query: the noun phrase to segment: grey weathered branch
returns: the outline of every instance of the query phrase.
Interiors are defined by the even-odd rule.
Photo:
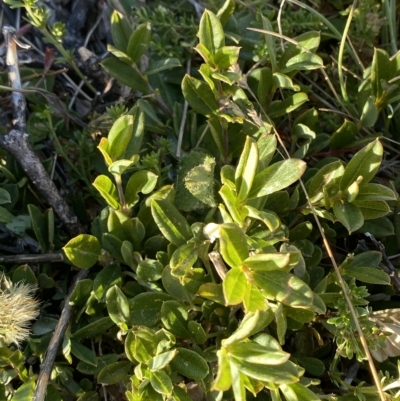
[[[6,63],[8,68],[8,72],[11,88],[16,89],[12,93],[13,121],[13,128],[8,134],[0,135],[0,146],[9,153],[14,156],[32,182],[66,227],[70,234],[74,236],[84,231],[79,222],[76,216],[64,199],[59,193],[55,185],[44,168],[41,162],[30,146],[29,140],[29,136],[26,130],[26,104],[25,99],[21,90],[21,81],[18,67],[17,48],[17,41],[14,28],[6,26],[3,31],[7,47]]]
[[[51,253],[35,255],[25,254],[18,255],[14,255],[0,256],[0,263],[5,264],[32,264],[41,263],[62,262],[64,259],[64,255],[60,252],[56,253]]]
[[[29,143],[29,137],[26,127],[26,103],[22,92],[20,76],[18,67],[17,48],[17,41],[14,27],[4,27],[3,32],[7,48],[6,62],[8,69],[10,84],[13,89],[12,94],[13,120],[13,128],[7,135],[0,135],[0,147],[14,156],[32,182],[47,202],[53,209],[72,236],[76,235],[84,231],[77,218],[57,189],[39,159],[33,151]],[[81,270],[75,277],[67,295],[61,315],[52,337],[41,367],[33,400],[38,401],[44,401],[50,376],[60,344],[71,318],[73,309],[69,303],[70,297],[78,282],[87,276],[88,270]]]

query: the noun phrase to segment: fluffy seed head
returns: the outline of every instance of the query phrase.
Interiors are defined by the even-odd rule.
[[[26,284],[22,282],[15,284],[4,276],[0,280],[0,342],[6,345],[13,343],[19,347],[22,342],[29,336],[29,325],[30,321],[38,316],[39,312],[39,302],[33,297],[37,286]]]

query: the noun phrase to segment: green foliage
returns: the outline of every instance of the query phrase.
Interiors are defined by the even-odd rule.
[[[48,393],[56,400],[73,396],[80,400],[98,400],[96,383],[124,390],[114,398],[133,400],[193,400],[193,388],[206,400],[236,399],[315,400],[330,397],[340,400],[376,400],[376,387],[362,372],[352,384],[343,378],[343,369],[354,357],[366,368],[368,359],[343,291],[348,295],[367,342],[373,354],[400,358],[387,344],[391,336],[398,333],[398,322],[387,323],[373,308],[384,308],[389,297],[395,308],[399,237],[398,179],[391,170],[388,139],[396,140],[398,101],[399,57],[382,48],[370,49],[370,58],[363,59],[362,73],[355,72],[354,49],[347,50],[349,102],[341,99],[333,65],[326,55],[332,44],[328,38],[340,39],[341,16],[330,22],[316,9],[284,10],[279,22],[288,38],[272,35],[278,25],[273,12],[266,12],[256,1],[251,6],[228,0],[218,8],[210,2],[197,23],[192,9],[184,2],[182,9],[145,5],[129,13],[129,1],[120,2],[127,14],[114,10],[111,17],[112,44],[107,47],[112,56],[102,61],[103,68],[120,84],[132,88],[132,100],[109,107],[104,115],[95,117],[87,129],[72,133],[63,151],[62,121],[44,104],[37,105],[30,124],[38,134],[35,146],[49,133],[69,168],[72,183],[85,186],[80,206],[91,210],[85,221],[91,231],[68,240],[49,209],[44,211],[30,198],[25,176],[6,157],[0,168],[0,230],[7,229],[20,239],[34,237],[42,253],[61,249],[72,266],[88,270],[88,277],[77,284],[68,303],[75,308],[54,368]],[[33,369],[27,369],[24,358],[42,359],[56,323],[54,316],[69,287],[66,273],[45,263],[37,267],[15,266],[6,273],[16,281],[38,282],[41,297],[49,297],[23,351],[4,346],[0,350],[1,363],[0,398],[25,399],[33,394],[36,377]],[[12,4],[26,8],[29,21],[60,44],[65,31],[60,23],[48,28],[46,13],[33,2],[26,0]],[[377,28],[368,28],[363,21],[367,9],[365,0],[358,6],[352,35],[359,34],[363,49],[377,39]],[[377,367],[395,383],[398,373],[392,359]],[[331,248],[334,254],[343,283],[331,267]],[[67,157],[70,149],[78,150],[78,165]],[[379,251],[372,251],[372,233],[381,241]],[[96,151],[90,131],[101,131]],[[399,397],[392,388],[386,388],[386,397]],[[181,65],[190,59],[192,64],[185,74]]]

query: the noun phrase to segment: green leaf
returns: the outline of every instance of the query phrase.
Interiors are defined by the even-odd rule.
[[[256,254],[249,257],[243,261],[243,265],[252,270],[257,271],[270,271],[277,270],[285,268],[289,264],[290,260],[290,253],[266,253],[264,254]]]
[[[219,18],[222,25],[223,26],[227,23],[230,17],[233,13],[235,9],[235,4],[234,0],[226,0],[222,6],[218,11],[217,13],[217,17]]]
[[[272,77],[273,83],[273,87],[285,89],[289,89],[293,90],[297,92],[301,90],[299,85],[295,85],[290,77],[284,74],[279,72],[275,72]]]
[[[232,344],[228,349],[229,355],[234,357],[239,360],[254,364],[267,365],[279,365],[289,360],[290,354],[282,350],[278,342],[272,337],[268,335],[264,335],[269,338],[268,345],[262,345],[252,341]]]
[[[115,285],[120,287],[122,284],[122,274],[121,269],[119,265],[112,265],[112,264],[103,268],[96,276],[93,282],[93,291],[95,296],[98,301],[103,302],[105,301],[107,291]]]
[[[113,175],[118,174],[116,175],[121,175],[128,171],[133,165],[137,163],[139,159],[139,155],[135,155],[137,156],[132,159],[134,160],[124,160],[126,159],[116,161],[111,163],[108,167],[108,171]]]
[[[279,385],[293,383],[299,381],[299,375],[298,371],[296,367],[292,362],[288,361],[282,364],[269,366],[249,363],[242,360],[237,359],[231,355],[229,359],[231,363],[235,365],[240,372],[248,376],[257,380],[274,383],[275,385]]]
[[[133,124],[134,120],[132,115],[125,115],[118,118],[114,123],[108,135],[108,153],[110,157],[114,160],[118,159],[124,152],[132,137],[133,131]]]
[[[187,327],[188,321],[188,314],[185,308],[177,301],[171,300],[163,303],[161,310],[161,320],[165,327],[167,329],[174,334],[179,337],[187,339],[191,338],[190,334]]]
[[[172,243],[177,246],[184,245],[192,236],[190,228],[186,220],[172,204],[166,200],[159,199],[159,200],[154,199],[151,203],[151,211],[154,219],[158,227],[164,236]]]
[[[167,395],[171,393],[173,388],[173,385],[171,379],[164,371],[160,370],[161,371],[156,371],[151,373],[150,376],[150,383],[155,391],[156,391],[161,394]]]
[[[125,352],[129,360],[134,363],[138,362],[141,363],[147,363],[153,358],[156,353],[157,349],[157,344],[154,337],[154,332],[146,327],[142,327],[140,330],[129,330],[128,334],[125,340]]]
[[[264,33],[264,39],[266,43],[268,51],[268,55],[270,59],[272,70],[272,72],[276,72],[277,70],[276,53],[275,40],[273,36],[268,33]],[[270,20],[266,17],[263,15],[261,15],[263,29],[267,31],[273,31],[272,25]]]
[[[360,122],[362,127],[369,128],[374,126],[378,118],[379,114],[379,110],[375,103],[375,97],[373,96],[369,96],[365,103],[363,107],[362,113],[360,118]]]
[[[11,202],[11,196],[9,192],[3,188],[0,188],[0,204],[12,203]]]
[[[297,159],[289,159],[275,163],[272,165],[261,171],[255,176],[249,198],[256,198],[274,193],[291,185],[301,177],[306,168],[306,164],[304,161]]]
[[[268,115],[270,118],[274,118],[282,116],[289,113],[293,111],[299,107],[308,100],[307,94],[303,92],[300,92],[293,95],[287,97],[283,100],[279,100],[272,102],[268,110]]]
[[[254,77],[258,81],[257,90],[257,97],[262,107],[264,108],[268,106],[270,101],[270,95],[273,83],[272,70],[268,67],[256,68],[248,77],[252,78]],[[259,139],[262,139],[268,136],[264,134],[264,136]],[[270,135],[270,137],[274,137],[274,135]],[[260,146],[258,151],[261,151]]]
[[[260,172],[261,171],[267,168],[276,150],[277,142],[275,135],[264,135],[257,141],[259,156],[259,164],[258,168]]]
[[[146,95],[150,93],[149,85],[147,81],[144,77],[138,70],[134,68],[122,61],[116,58],[107,58],[100,63],[106,70],[110,75],[117,79],[120,83],[140,92]]]
[[[99,373],[96,380],[100,383],[109,385],[118,383],[122,381],[127,378],[128,374],[132,369],[132,365],[130,361],[118,361],[111,364],[102,369]]]
[[[219,106],[214,94],[210,88],[207,84],[199,80],[186,74],[182,82],[182,88],[183,94],[186,100],[193,109],[197,112],[206,116],[217,115],[219,114]]]
[[[301,383],[295,383],[291,384],[283,384],[279,386],[280,389],[284,396],[287,401],[318,401],[321,399],[317,395]]]
[[[172,361],[177,354],[179,352],[175,349],[170,351],[169,351],[159,354],[153,358],[152,359],[149,364],[150,371],[154,372],[155,371],[163,369]]]
[[[231,46],[225,46],[221,48],[220,48],[214,57],[214,63],[218,69],[222,70],[227,69],[232,66],[236,64],[239,56],[240,48],[241,47]]]
[[[101,247],[96,237],[86,234],[82,234],[70,240],[63,248],[64,251],[68,259],[76,266],[80,268],[86,269],[92,267],[96,263],[98,259],[101,254]]]
[[[216,15],[209,10],[205,10],[201,18],[200,22],[198,35],[200,44],[204,45],[207,50],[214,56],[222,46],[223,47],[225,43],[225,37],[222,25],[220,21]]]
[[[233,223],[220,224],[219,231],[220,251],[222,256],[227,263],[232,267],[239,267],[242,263],[248,256],[249,252],[245,235],[242,229],[237,225]]]
[[[273,319],[273,315],[270,310],[258,310],[256,311],[247,313],[241,322],[237,330],[228,338],[223,340],[222,345],[227,346],[234,343],[239,342],[257,333],[268,325]]]
[[[279,218],[274,212],[268,211],[260,211],[260,210],[247,205],[243,208],[247,212],[247,216],[261,221],[266,225],[271,232],[275,231],[281,226],[281,222]]]
[[[14,218],[14,217],[8,210],[1,206],[0,207],[0,222],[3,223],[10,223]]]
[[[358,195],[356,199],[358,201],[387,201],[396,200],[397,198],[396,194],[389,188],[385,186],[380,184],[371,183],[368,183],[360,185]]]
[[[141,325],[151,327],[157,324],[161,319],[161,309],[164,302],[174,299],[171,296],[165,293],[157,293],[143,293],[138,295],[129,301],[130,313],[130,324],[135,325]]]
[[[205,81],[209,84],[210,88],[214,90],[214,85],[213,81],[209,78],[211,74],[211,70],[210,67],[215,67],[213,55],[210,52],[203,44],[199,43],[195,48],[194,46],[194,50],[196,50],[203,59],[206,64],[202,65],[199,70],[200,74],[202,75]]]
[[[127,48],[127,53],[128,55],[134,63],[138,63],[140,61],[141,57],[146,51],[150,43],[151,39],[151,26],[148,22],[139,25],[132,33],[130,36]]]
[[[351,233],[362,227],[364,223],[364,219],[362,213],[358,207],[352,203],[342,203],[339,201],[334,203],[333,208],[334,214],[338,221],[340,221],[350,233]]]
[[[85,302],[89,296],[92,290],[93,286],[93,281],[90,279],[83,279],[78,282],[73,291],[70,297],[69,302],[70,305],[79,305]]]
[[[146,259],[139,263],[139,264],[136,271],[139,278],[140,278],[145,281],[149,281],[151,282],[159,280],[161,278],[164,267],[158,260],[157,260]]]
[[[178,181],[176,187],[176,204],[179,209],[185,211],[190,211],[198,209],[204,209],[207,205],[212,207],[216,206],[215,195],[215,186],[214,171],[216,163],[215,159],[203,151],[194,149],[182,157],[178,175]]]
[[[349,162],[346,167],[342,178],[340,182],[340,189],[345,190],[355,181],[361,176],[363,177],[362,184],[368,183],[375,175],[378,170],[382,160],[383,152],[383,148],[379,140],[375,140],[355,154],[353,158]]]
[[[209,368],[206,362],[200,355],[193,351],[185,348],[178,347],[177,349],[179,352],[171,362],[170,364],[171,368],[186,377],[195,380],[201,380],[205,378],[209,372]]]
[[[115,258],[120,263],[123,259],[121,252],[123,241],[114,235],[109,233],[104,233],[101,240],[102,242],[102,248],[108,252],[109,252],[111,256]]]
[[[39,208],[32,204],[28,204],[28,209],[33,229],[35,233],[37,239],[43,252],[44,252],[48,249],[47,228],[44,216],[43,215]]]
[[[237,205],[238,204],[236,194],[232,186],[228,184],[224,184],[220,189],[219,193],[231,217],[228,221],[234,221],[239,224],[241,224],[244,217],[239,211]],[[221,205],[220,208],[221,210]]]
[[[123,159],[135,160],[135,163],[137,157],[141,150],[145,129],[145,113],[139,105],[135,105],[129,112],[128,114],[133,116],[133,127],[132,131],[133,131],[131,139],[127,146],[123,155]]]
[[[111,17],[111,32],[112,38],[116,48],[122,51],[122,52],[126,52],[130,35],[132,30],[127,19],[122,14],[115,10],[114,10]]]
[[[116,324],[122,323],[126,323],[130,316],[129,304],[127,298],[120,289],[120,288],[115,285],[113,287],[109,288],[106,294],[106,300],[107,310],[110,317]]]
[[[27,284],[37,285],[37,278],[35,274],[31,268],[28,264],[25,264],[18,267],[13,271],[12,278],[13,283],[25,282]]]
[[[251,312],[255,312],[258,310],[265,310],[266,308],[265,298],[257,286],[248,281],[247,282],[246,289],[244,294],[243,301],[244,308],[246,313]]]
[[[264,292],[264,296],[269,299],[278,301],[285,305],[293,307],[309,309],[313,302],[313,293],[309,286],[296,276],[286,272],[278,270],[265,272],[259,271],[253,271],[251,274],[255,282]]]
[[[195,242],[190,242],[190,243],[183,245],[176,249],[171,258],[170,262],[170,266],[172,270],[172,274],[177,277],[182,277],[186,275],[192,267],[198,258],[198,246]]]
[[[330,149],[333,150],[343,149],[350,145],[354,142],[355,138],[358,133],[358,129],[357,125],[353,122],[346,119],[345,120],[341,127],[339,128],[332,134],[329,145]]]
[[[258,165],[258,150],[257,143],[253,141],[250,137],[247,137],[243,150],[236,169],[235,178],[235,183],[238,201],[240,202],[245,200],[250,192],[257,169]]]
[[[377,251],[367,251],[356,255],[349,255],[343,263],[342,262],[341,268],[347,269],[348,267],[355,268],[362,267],[366,267],[377,268],[382,260],[382,256],[381,252]]]
[[[150,171],[145,170],[141,170],[133,174],[129,179],[127,184],[125,188],[125,200],[128,207],[132,207],[138,202],[139,198],[138,193],[141,192],[145,194],[148,194],[153,191],[157,183],[158,176]]]
[[[79,341],[84,338],[89,338],[96,337],[107,331],[109,329],[114,326],[114,322],[108,317],[104,317],[93,322],[83,327],[71,335],[71,339],[75,339]]]
[[[311,31],[300,35],[294,38],[298,43],[298,45],[291,43],[289,43],[286,49],[280,59],[279,64],[280,69],[283,69],[287,62],[292,58],[301,53],[307,53],[306,49],[310,51],[311,53],[315,53],[320,43],[320,32],[315,31]]]
[[[230,363],[230,371],[232,378],[232,388],[234,396],[235,401],[246,401],[246,389],[244,383],[244,376],[240,371],[237,365],[232,363]]]
[[[247,288],[247,279],[245,275],[239,267],[235,267],[228,271],[223,282],[223,288],[226,305],[233,305],[240,304],[244,298],[245,292]]]
[[[322,58],[315,54],[311,53],[307,53],[303,52],[289,59],[286,63],[284,67],[281,71],[283,73],[287,73],[295,71],[306,70],[312,70],[324,67]]]
[[[97,358],[94,352],[88,348],[78,342],[74,340],[71,340],[71,352],[75,357],[84,362],[93,366],[97,366]]]
[[[345,272],[348,276],[353,277],[357,280],[363,282],[372,284],[385,285],[390,285],[391,281],[389,275],[381,270],[375,268],[367,267],[346,267]]]
[[[202,297],[213,301],[222,305],[225,305],[225,301],[221,284],[211,283],[206,283],[201,285],[198,291],[198,295]]]
[[[374,48],[374,54],[371,67],[371,71],[370,75],[371,83],[372,93],[378,101],[384,93],[384,89],[381,82],[387,82],[391,80],[394,76],[394,72],[393,65],[390,61],[389,57],[386,51],[378,48]]]
[[[36,380],[32,379],[27,382],[22,384],[14,393],[12,397],[13,401],[25,401],[32,400],[34,396],[36,385],[35,386],[35,381]],[[3,399],[6,400],[6,398]]]
[[[380,218],[366,221],[360,230],[363,234],[369,232],[377,238],[384,238],[394,234],[395,232],[394,226],[390,219],[385,217]]]
[[[111,165],[112,164],[112,160],[108,153],[108,145],[109,147],[108,139],[104,137],[102,137],[98,146],[97,147],[103,156],[104,159],[107,166],[107,167]]]
[[[213,384],[213,387],[217,390],[221,391],[225,391],[229,390],[232,384],[232,378],[230,368],[229,361],[227,357],[227,347],[222,347],[217,351],[218,361],[217,365],[218,369],[217,375]]]
[[[160,60],[151,62],[149,66],[144,73],[147,76],[151,75],[156,74],[162,71],[174,68],[181,66],[181,65],[180,61],[176,58],[167,58]]]
[[[99,175],[95,180],[92,185],[99,191],[101,195],[106,201],[113,209],[119,209],[119,202],[118,195],[116,187],[108,176],[103,175]]]
[[[369,220],[379,218],[387,215],[391,210],[387,203],[384,201],[379,201],[359,200],[357,196],[357,199],[353,203],[361,212],[363,216],[364,220]]]
[[[323,189],[329,184],[336,179],[342,176],[344,172],[344,167],[340,161],[336,161],[326,165],[319,169],[312,179],[310,185],[308,189],[309,196],[312,202],[318,200],[323,197]]]
[[[188,325],[188,329],[190,333],[192,338],[195,342],[195,343],[199,345],[203,344],[207,341],[208,337],[201,324],[194,321],[189,321]]]

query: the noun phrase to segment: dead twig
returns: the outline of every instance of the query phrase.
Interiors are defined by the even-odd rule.
[[[13,128],[8,134],[0,136],[0,146],[5,150],[14,156],[32,182],[55,212],[64,224],[71,235],[74,236],[84,231],[75,215],[58,191],[39,159],[33,151],[28,140],[29,136],[26,130],[26,104],[25,99],[21,91],[21,81],[18,67],[17,48],[17,41],[14,28],[7,26],[2,29],[7,48],[6,61],[9,73],[10,84],[13,89],[12,94],[13,120]]]
[[[37,382],[35,393],[32,401],[44,401],[45,399],[47,387],[58,350],[62,339],[70,321],[73,309],[69,303],[71,295],[78,282],[85,278],[88,274],[88,270],[81,270],[76,275],[67,295],[63,309],[59,320],[49,344],[44,360],[41,366],[40,373]]]
[[[22,92],[20,76],[18,66],[16,33],[14,28],[7,26],[2,29],[7,49],[6,62],[9,73],[10,84],[12,88],[13,128],[8,134],[0,136],[0,147],[14,156],[32,182],[59,217],[71,235],[74,236],[84,231],[76,216],[62,197],[37,156],[33,151],[28,140],[29,136],[26,129],[26,103]],[[71,318],[73,310],[69,303],[71,295],[78,282],[87,276],[88,270],[81,270],[75,277],[67,295],[61,315],[50,342],[45,358],[41,366],[33,401],[44,401],[47,387],[58,349]]]
[[[31,264],[42,263],[61,262],[65,259],[62,253],[47,253],[49,254],[32,255],[28,254],[16,255],[0,256],[0,263],[7,264]]]

